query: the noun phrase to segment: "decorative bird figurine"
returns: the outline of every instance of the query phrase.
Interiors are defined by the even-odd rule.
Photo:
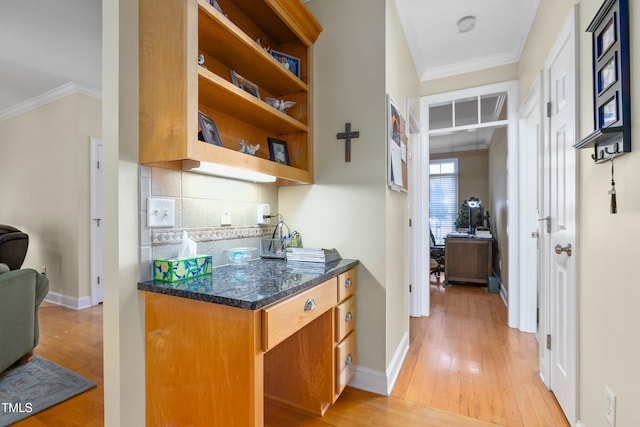
[[[240,147],[241,147],[238,151],[242,153],[245,153],[251,155],[255,155],[255,153],[259,150],[260,146],[260,144],[255,145],[251,145],[247,144],[244,140],[240,140],[239,143]]]
[[[271,106],[277,109],[282,112],[287,112],[287,110],[294,106],[297,103],[294,101],[290,101],[274,99],[274,98],[265,97],[265,101]]]

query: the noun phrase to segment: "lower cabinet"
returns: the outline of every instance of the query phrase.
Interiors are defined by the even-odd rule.
[[[258,310],[252,310],[205,302],[152,292],[145,292],[147,425],[201,425],[204,419],[211,425],[264,426],[264,401],[271,399],[321,416],[334,403],[353,376],[356,362],[356,330],[355,269],[351,269],[316,286]]]

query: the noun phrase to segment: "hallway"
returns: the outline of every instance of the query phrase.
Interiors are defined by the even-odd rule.
[[[506,319],[507,313],[505,305],[499,295],[487,293],[486,288],[458,285],[446,289],[440,284],[432,281],[430,286],[431,298],[431,317],[411,318],[410,331],[410,348],[392,395],[413,402],[505,426],[545,427],[569,426],[552,393],[548,391],[539,378],[537,363],[537,342],[534,336],[508,327]]]

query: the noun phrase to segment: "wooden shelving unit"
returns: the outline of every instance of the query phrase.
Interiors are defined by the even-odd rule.
[[[322,29],[300,0],[218,0],[223,15],[205,0],[166,0],[160,5],[152,0],[140,0],[140,163],[178,169],[197,162],[217,163],[275,175],[279,184],[313,183],[312,80],[313,43]],[[198,110],[215,120],[224,147],[216,146],[198,140]],[[268,136],[287,141],[291,166],[283,165],[269,160]],[[300,58],[300,78],[285,68],[260,45]],[[259,86],[260,99],[233,85],[230,74],[232,70]],[[296,105],[285,114],[263,102],[265,97],[295,101]],[[261,144],[255,157],[237,152],[240,139],[252,145]],[[205,58],[205,67],[198,66],[197,59],[201,53]]]

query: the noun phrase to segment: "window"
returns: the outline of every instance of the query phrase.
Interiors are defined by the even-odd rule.
[[[429,200],[430,210],[429,214],[430,222],[430,228],[434,235],[437,244],[444,244],[444,239],[448,233],[455,231],[455,223],[457,215],[458,195],[457,159],[443,159],[430,162],[430,193]]]

